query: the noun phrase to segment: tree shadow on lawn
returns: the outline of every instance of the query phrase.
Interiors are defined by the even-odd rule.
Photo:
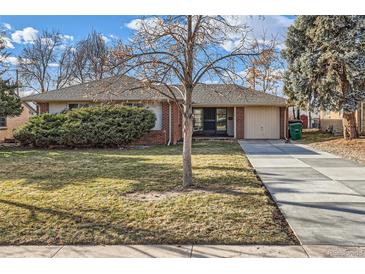
[[[177,238],[173,231],[169,230],[163,230],[163,229],[156,231],[148,229],[140,229],[124,226],[120,224],[116,225],[107,221],[102,222],[80,215],[76,215],[69,212],[50,208],[45,208],[23,203],[0,199],[0,203],[25,209],[30,211],[30,216],[35,216],[39,213],[43,213],[67,220],[78,225],[78,230],[89,229],[96,230],[103,233],[108,240],[106,241],[111,244],[116,244],[122,240],[119,236],[127,235],[128,237],[126,244],[147,244],[149,239],[158,239],[164,243],[174,243],[173,239]],[[92,237],[88,240],[71,242],[67,242],[67,244],[87,244],[94,243]],[[49,239],[48,244],[65,244],[62,239],[53,238]],[[44,244],[45,242],[41,240],[34,240],[34,239],[25,243],[20,241],[20,244]],[[18,244],[17,239],[12,239],[12,244]],[[0,244],[10,244],[6,241],[2,243],[0,239]],[[155,240],[152,240],[151,243],[160,243]],[[110,215],[112,212],[110,211],[106,214]]]
[[[21,157],[38,156],[43,157],[48,154],[49,156],[54,158],[61,157],[61,158],[74,153],[82,156],[103,157],[116,157],[125,155],[144,156],[156,156],[171,155],[182,156],[182,145],[180,144],[169,146],[163,145],[145,146],[147,147],[140,146],[136,146],[121,148],[64,148],[62,149],[58,148],[54,149],[44,148],[19,147],[9,148],[4,148],[0,149],[0,157]],[[237,142],[233,142],[197,141],[193,143],[192,151],[193,155],[242,155],[242,150]]]
[[[120,222],[121,220],[114,222],[107,218],[96,219],[87,217],[81,213],[85,210],[80,210],[81,214],[74,214],[68,211],[45,207],[36,206],[25,203],[8,200],[0,199],[0,203],[9,206],[17,207],[22,209],[29,210],[30,214],[35,222],[38,214],[45,214],[65,221],[72,232],[71,234],[62,226],[53,225],[45,227],[43,231],[35,234],[31,232],[24,234],[25,229],[19,237],[7,236],[9,232],[5,231],[2,235],[0,241],[0,245],[17,244],[24,244],[28,245],[41,244],[110,244],[246,244],[291,244],[295,243],[295,239],[289,232],[286,224],[282,224],[281,236],[276,235],[279,231],[274,232],[269,229],[264,228],[259,234],[259,238],[253,234],[249,233],[238,236],[230,235],[228,229],[225,236],[216,238],[218,234],[210,238],[209,231],[204,231],[197,230],[196,233],[185,233],[172,227],[162,225],[155,228],[139,228],[126,225]],[[111,216],[113,211],[104,209],[95,211],[104,216]],[[50,232],[59,231],[55,236]],[[78,232],[83,237],[76,237]],[[261,227],[253,225],[258,229]],[[101,234],[103,238],[98,238]],[[279,229],[276,226],[275,230]]]
[[[135,158],[127,160],[133,163],[138,172],[122,170],[109,172],[108,169],[104,169],[102,174],[90,171],[86,173],[81,174],[77,171],[73,171],[69,172],[67,177],[59,176],[52,174],[41,174],[36,176],[24,177],[20,178],[16,176],[8,179],[16,180],[20,179],[23,186],[33,185],[38,189],[44,191],[56,191],[69,186],[85,185],[85,187],[91,184],[95,186],[113,191],[113,189],[121,194],[140,192],[146,193],[153,191],[162,192],[179,191],[183,192],[182,183],[182,169],[172,164],[164,164],[148,163],[143,159],[138,159]],[[262,188],[262,184],[256,179],[255,175],[250,175],[251,169],[242,167],[238,170],[234,167],[227,167],[223,170],[227,171],[222,175],[216,172],[222,168],[214,165],[207,167],[196,167],[193,171],[193,177],[194,185],[187,190],[201,190],[219,193],[244,194],[244,192],[236,191],[233,189],[241,189],[246,187],[251,189],[258,188]],[[210,171],[208,176],[200,172],[201,169]]]
[[[182,169],[181,164],[176,162],[154,163],[152,158],[144,157],[129,157],[125,156],[119,160],[110,159],[106,162],[83,165],[82,160],[74,163],[70,161],[63,163],[56,163],[47,168],[17,174],[17,172],[9,172],[2,179],[9,180],[19,181],[22,186],[34,185],[37,189],[47,191],[56,191],[65,187],[75,185],[85,185],[92,184],[93,186],[98,185],[112,191],[114,188],[116,192],[127,193],[158,191],[160,192],[182,190],[181,185]],[[251,169],[247,167],[242,167],[215,165],[199,166],[193,168],[195,188],[203,189],[211,191],[213,190],[219,193],[228,192],[237,187],[259,188],[263,186],[257,180]],[[218,173],[225,170],[225,174]]]

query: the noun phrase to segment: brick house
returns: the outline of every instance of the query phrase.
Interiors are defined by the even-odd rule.
[[[200,84],[195,87],[193,94],[193,106],[194,120],[193,124],[194,136],[222,136],[240,139],[278,139],[287,137],[287,126],[288,116],[286,99],[240,87],[236,85],[216,84]],[[39,113],[59,113],[66,110],[108,102],[110,103],[143,106],[155,113],[156,119],[154,128],[136,143],[143,144],[176,144],[182,137],[182,117],[178,105],[159,92],[138,88],[141,84],[134,78],[125,76],[117,78],[109,78],[76,85],[23,98],[23,101],[34,102],[38,105]],[[182,97],[177,91],[175,95],[178,99]]]
[[[0,117],[0,142],[2,142],[13,139],[13,131],[20,126],[24,124],[28,121],[30,117],[36,114],[37,112],[31,105],[23,101],[22,105],[23,109],[21,115],[14,117]]]

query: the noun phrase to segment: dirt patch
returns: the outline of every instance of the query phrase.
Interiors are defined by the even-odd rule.
[[[303,139],[297,142],[300,143],[306,144],[314,148],[328,152],[342,157],[360,162],[365,164],[365,138],[361,138],[352,140],[345,140],[341,137],[335,136],[325,133],[317,131],[307,132],[303,132]]]
[[[357,161],[365,164],[365,139],[359,139],[348,141],[341,139],[337,139],[323,142],[319,142],[310,144],[310,146],[341,156],[345,158]]]

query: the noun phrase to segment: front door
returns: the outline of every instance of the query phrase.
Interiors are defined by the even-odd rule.
[[[204,133],[209,135],[210,134],[214,135],[216,131],[216,108],[205,108],[203,109],[204,113],[204,122],[203,129]]]

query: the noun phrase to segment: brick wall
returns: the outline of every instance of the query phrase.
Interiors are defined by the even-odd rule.
[[[139,140],[133,143],[136,144],[152,145],[161,144],[167,144],[169,139],[169,103],[163,101],[162,106],[162,130],[154,130],[148,133]],[[172,117],[171,124],[172,128],[171,137],[171,143],[176,144],[182,137],[182,117],[178,107],[175,103],[171,103],[171,111]]]
[[[180,140],[182,139],[182,116],[178,106],[174,103],[172,103],[172,143],[175,144]]]
[[[13,130],[26,123],[32,115],[32,113],[24,104],[23,106],[23,110],[20,116],[14,117],[8,117],[6,123],[7,123],[5,128],[0,128],[0,142],[2,142],[6,139],[13,139]]]
[[[236,139],[244,139],[244,107],[237,107],[236,110]]]
[[[153,130],[143,136],[142,138],[134,142],[133,143],[133,144],[138,145],[158,145],[165,144],[167,143],[166,132],[162,130]]]

